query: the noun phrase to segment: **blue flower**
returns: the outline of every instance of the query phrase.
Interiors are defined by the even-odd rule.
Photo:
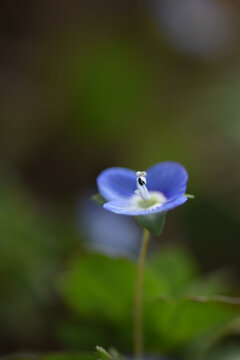
[[[97,179],[97,183],[100,194],[108,201],[103,205],[105,209],[117,214],[128,215],[132,216],[145,215],[161,212],[165,212],[183,204],[188,200],[185,195],[188,177],[187,171],[181,164],[174,162],[162,162],[151,167],[145,172],[136,172],[129,169],[117,167],[109,168],[100,173]]]

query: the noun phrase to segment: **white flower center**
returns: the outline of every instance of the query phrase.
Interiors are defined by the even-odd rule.
[[[167,200],[167,199],[161,192],[155,191],[150,191],[149,193],[148,191],[149,197],[148,199],[142,199],[139,195],[138,193],[132,196],[131,199],[131,204],[133,208],[142,209],[153,209],[161,207]]]

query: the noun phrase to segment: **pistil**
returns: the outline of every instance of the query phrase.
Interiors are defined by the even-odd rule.
[[[147,181],[146,179],[147,173],[143,171],[140,171],[136,172],[137,179],[136,181],[137,187],[136,194],[138,194],[141,198],[141,199],[145,200],[149,200],[150,199],[150,195],[147,188],[146,183],[147,185]]]

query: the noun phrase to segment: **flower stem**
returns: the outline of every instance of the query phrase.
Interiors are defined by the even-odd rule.
[[[144,269],[145,265],[147,250],[150,234],[148,230],[144,229],[142,244],[138,262],[137,274],[135,291],[134,308],[134,350],[136,358],[140,360],[143,354],[143,314],[142,305],[143,289]]]

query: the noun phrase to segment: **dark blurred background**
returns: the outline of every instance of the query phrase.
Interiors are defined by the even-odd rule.
[[[99,226],[92,222],[96,218],[87,199],[96,191],[95,178],[102,169],[113,166],[120,166],[143,170],[157,162],[171,160],[181,162],[189,172],[188,192],[196,195],[195,199],[169,214],[163,235],[157,246],[177,245],[187,248],[198,263],[202,273],[221,269],[231,272],[231,281],[238,290],[240,240],[239,236],[240,170],[239,164],[240,146],[240,47],[240,3],[236,0],[165,0],[77,1],[71,0],[13,1],[0,1],[0,42],[1,46],[0,69],[0,322],[0,353],[28,350],[53,350],[65,346],[57,328],[69,311],[58,291],[58,281],[73,256],[85,253],[89,236],[97,248],[97,237],[104,228],[99,228],[98,234],[87,234],[89,228]],[[137,239],[140,229],[134,228],[134,246],[133,253],[138,248]],[[120,255],[127,255],[116,240]]]

